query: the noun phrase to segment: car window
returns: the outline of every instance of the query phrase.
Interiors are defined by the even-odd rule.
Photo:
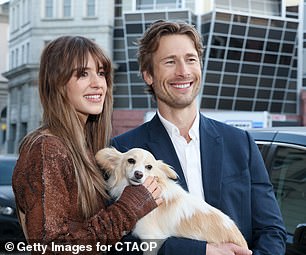
[[[293,234],[297,224],[306,223],[306,154],[306,150],[301,147],[296,148],[292,147],[287,147],[282,145],[278,145],[272,162],[271,173],[271,181],[274,187],[275,193],[281,210],[288,233]]]
[[[4,160],[0,160],[0,185],[11,185],[12,183],[12,177],[14,166],[15,168],[16,160],[14,159],[2,159]]]

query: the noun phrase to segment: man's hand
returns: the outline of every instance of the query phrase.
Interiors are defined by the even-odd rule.
[[[206,251],[206,255],[251,255],[252,253],[252,251],[241,247],[232,243],[217,244],[207,243]]]

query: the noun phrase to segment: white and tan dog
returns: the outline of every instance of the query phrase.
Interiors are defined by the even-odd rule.
[[[96,158],[99,165],[109,174],[108,185],[110,196],[115,199],[119,198],[124,189],[128,185],[139,185],[143,183],[147,176],[154,176],[158,177],[158,182],[162,190],[162,194],[164,201],[162,204],[138,221],[132,234],[143,240],[148,239],[160,240],[172,236],[189,238],[199,240],[205,240],[209,243],[234,243],[242,247],[247,248],[247,243],[236,225],[230,218],[219,210],[211,206],[204,201],[199,199],[187,192],[178,184],[174,180],[178,178],[176,172],[160,160],[156,160],[152,154],[145,150],[137,148],[132,149],[124,153],[122,153],[113,148],[106,148],[101,150],[96,154]]]

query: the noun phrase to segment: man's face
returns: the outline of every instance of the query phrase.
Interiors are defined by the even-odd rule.
[[[149,84],[154,90],[159,107],[163,105],[174,108],[184,108],[193,103],[200,90],[201,82],[201,67],[199,58],[193,42],[187,35],[167,35],[162,37],[161,37],[158,49],[153,55],[153,76],[144,71],[144,78],[147,84]]]

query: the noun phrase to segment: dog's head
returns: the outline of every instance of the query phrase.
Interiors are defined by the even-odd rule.
[[[108,184],[110,189],[114,189],[116,187],[121,186],[122,190],[123,190],[125,186],[132,184],[133,185],[138,185],[142,184],[148,176],[154,176],[158,177],[158,181],[161,182],[166,179],[177,179],[177,175],[175,171],[169,166],[160,160],[156,160],[153,155],[149,152],[143,149],[137,148],[132,149],[124,153],[120,152],[114,148],[106,148],[97,152],[96,157],[97,162],[100,167],[104,169],[109,176]]]

